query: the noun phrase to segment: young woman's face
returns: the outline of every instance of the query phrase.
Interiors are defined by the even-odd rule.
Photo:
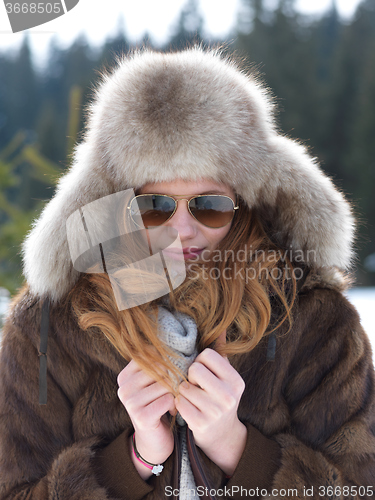
[[[199,222],[190,214],[186,200],[196,195],[207,194],[213,194],[226,195],[236,202],[236,197],[233,189],[226,185],[210,180],[203,179],[199,181],[191,181],[177,180],[170,182],[149,183],[145,185],[140,189],[139,194],[161,194],[175,196],[178,200],[176,212],[162,227],[164,231],[170,228],[172,232],[177,231],[179,235],[184,254],[184,259],[198,262],[209,259],[208,257],[230,230],[231,223],[219,228],[211,228],[206,226]],[[149,231],[157,231],[161,228],[153,228]]]

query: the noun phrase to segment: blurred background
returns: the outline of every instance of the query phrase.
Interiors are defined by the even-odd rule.
[[[225,44],[225,49],[247,59],[249,68],[256,70],[275,96],[279,111],[277,118],[280,129],[289,136],[300,139],[319,160],[323,169],[354,204],[359,225],[357,239],[358,258],[355,269],[356,289],[349,294],[360,311],[365,328],[375,336],[375,323],[370,316],[375,304],[375,0],[343,0],[339,2],[298,0],[237,0],[222,2],[203,0],[145,1],[133,2],[110,0],[105,3],[80,0],[79,4],[65,16],[23,33],[12,34],[4,10],[0,14],[0,318],[10,298],[23,283],[20,250],[22,240],[47,200],[53,195],[56,182],[69,165],[72,149],[82,130],[85,108],[100,70],[114,64],[116,54],[144,45],[163,50],[182,49],[189,43]]]

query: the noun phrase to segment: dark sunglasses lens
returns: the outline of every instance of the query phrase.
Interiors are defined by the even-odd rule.
[[[234,215],[234,206],[233,202],[229,197],[221,196],[206,195],[193,198],[190,202],[189,205],[190,210],[194,217],[201,223],[212,228],[220,228],[230,223]]]
[[[156,195],[146,194],[144,195],[140,195],[132,200],[130,207],[132,217],[135,223],[139,225],[143,224],[146,228],[159,226],[165,223],[171,216],[175,208],[175,201],[170,197],[162,195]]]

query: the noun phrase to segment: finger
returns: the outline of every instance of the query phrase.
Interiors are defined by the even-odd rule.
[[[180,385],[179,390],[179,395],[180,395],[196,407],[200,412],[204,413],[211,400],[215,400],[215,396],[203,388],[199,387],[192,383],[185,382]]]
[[[148,421],[158,424],[162,416],[166,413],[174,410],[175,406],[175,399],[171,393],[168,393],[152,402],[143,409],[142,416],[142,420],[147,423]]]
[[[200,386],[207,392],[213,395],[216,401],[222,397],[226,398],[228,394],[233,394],[237,399],[241,396],[245,387],[244,381],[237,371],[232,367],[230,363],[216,352],[210,349],[205,349],[196,359],[189,369],[188,374],[188,380],[196,385]]]
[[[186,394],[192,392],[191,389],[199,389],[208,393],[212,395],[217,395],[219,398],[222,390],[223,381],[216,376],[216,375],[200,362],[194,362],[190,367],[188,371],[188,385],[183,383],[180,385],[179,389],[185,396],[189,398]]]
[[[136,362],[137,361],[131,360],[128,364],[120,373],[117,378],[117,382],[120,387],[126,383],[130,383],[137,386],[139,388],[146,387],[154,383],[155,379],[146,373]]]
[[[121,386],[124,382],[127,379],[137,372],[141,371],[141,369],[137,363],[133,360],[131,360],[119,374],[117,378],[117,382],[118,386]]]
[[[195,362],[199,362],[208,368],[214,375],[222,380],[227,380],[233,378],[237,373],[235,369],[230,365],[229,361],[214,350],[209,348],[205,348],[196,358]]]
[[[218,382],[218,388],[211,391],[199,388],[192,384],[187,385],[186,383],[181,384],[180,389],[180,395],[186,399],[200,411],[202,415],[212,423],[216,420],[220,419],[222,415],[237,411],[240,395],[241,393],[232,390],[231,387],[221,382],[216,377],[216,382]]]
[[[193,404],[186,398],[180,394],[175,398],[175,405],[177,410],[190,427],[194,428],[196,424],[202,420],[202,412]]]
[[[126,407],[129,412],[135,411],[139,408],[145,407],[157,399],[171,392],[158,382],[154,382],[154,383],[146,387],[141,388],[141,389],[131,383],[127,384],[128,383],[123,384],[118,390],[118,396],[121,401]]]

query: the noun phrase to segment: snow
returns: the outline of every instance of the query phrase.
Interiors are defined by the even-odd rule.
[[[347,292],[347,296],[350,301],[356,308],[360,316],[362,325],[369,337],[372,345],[374,363],[375,361],[375,321],[374,317],[375,305],[375,287],[366,287],[361,288],[355,288]]]
[[[4,320],[8,307],[10,300],[10,293],[4,288],[0,288],[0,339],[1,337],[1,327]]]

